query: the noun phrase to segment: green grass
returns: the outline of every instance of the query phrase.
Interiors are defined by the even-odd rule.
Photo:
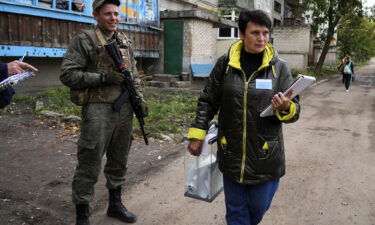
[[[291,71],[293,78],[296,78],[298,74],[301,74],[309,76],[313,76],[317,78],[326,77],[324,76],[330,75],[334,73],[338,73],[337,68],[334,66],[323,66],[321,73],[321,75],[317,76],[314,73],[314,67],[308,67],[306,71],[304,71],[293,69]]]
[[[70,93],[69,88],[65,87],[61,87],[63,88],[49,88],[42,93],[42,98],[47,101],[43,107],[43,109],[60,112],[61,113],[68,115],[75,115],[79,116],[82,108],[74,104],[70,101]]]
[[[12,99],[13,102],[20,103],[30,104],[34,102],[35,102],[36,98],[35,96],[29,96],[17,94],[15,94]]]
[[[199,95],[185,92],[178,93],[151,93],[146,96],[146,100],[149,108],[149,116],[145,120],[145,128],[146,132],[150,133],[150,136],[158,137],[162,134],[179,134],[181,135],[185,133],[188,127],[194,118],[196,106],[198,96]],[[137,125],[135,130],[138,130]],[[137,124],[139,122],[135,121]]]
[[[198,95],[197,93],[181,92],[159,93],[155,91],[146,91],[145,96],[149,110],[149,115],[145,119],[145,130],[151,137],[160,138],[161,133],[162,134],[170,135],[171,134],[179,136],[185,134],[188,127],[194,118]],[[34,114],[41,110],[49,110],[65,114],[66,115],[73,115],[80,116],[81,112],[81,108],[70,101],[69,88],[65,87],[61,88],[50,88],[41,93],[34,96],[27,96],[16,94],[13,99],[14,102],[28,104],[35,106],[36,101],[43,101],[43,107],[33,111]],[[140,131],[138,121],[134,117],[134,128],[136,135],[140,135]]]

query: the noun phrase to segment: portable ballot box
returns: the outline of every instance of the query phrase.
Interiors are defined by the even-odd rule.
[[[185,196],[209,202],[212,202],[220,193],[223,189],[223,177],[221,171],[219,170],[218,163],[216,158],[217,148],[217,131],[218,129],[216,121],[212,121],[204,141],[201,155],[197,157],[192,155],[187,151],[185,155]]]

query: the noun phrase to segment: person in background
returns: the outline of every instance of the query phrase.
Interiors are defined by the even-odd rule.
[[[343,75],[343,79],[345,87],[346,92],[349,92],[349,88],[352,81],[354,81],[354,64],[351,60],[351,58],[352,57],[348,56],[343,60],[343,67],[342,71]]]
[[[226,55],[220,57],[212,71],[204,89],[198,100],[196,115],[188,134],[189,142],[188,149],[191,155],[199,156],[209,123],[218,112],[218,151],[217,155],[219,167],[223,174],[226,211],[226,220],[228,225],[255,225],[261,222],[263,216],[270,206],[274,195],[279,185],[279,180],[285,173],[285,157],[282,124],[295,122],[299,119],[300,108],[298,97],[291,99],[293,91],[283,95],[282,93],[288,89],[293,81],[290,71],[285,62],[279,58],[277,52],[269,42],[269,38],[272,22],[268,15],[262,10],[244,11],[240,12],[239,19],[240,40],[233,44]],[[259,113],[272,103],[275,110],[275,115],[262,118]]]
[[[21,73],[25,70],[29,70],[35,72],[37,71],[37,69],[29,64],[15,60],[15,61],[10,62],[8,63],[4,63],[0,62],[0,82],[4,80],[9,76]],[[0,92],[0,109],[4,108],[9,104],[10,104],[12,97],[15,93],[14,89],[12,88],[8,88]]]

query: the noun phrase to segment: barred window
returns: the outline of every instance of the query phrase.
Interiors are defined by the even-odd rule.
[[[234,27],[230,28],[219,28],[218,37],[218,39],[238,39],[239,37],[238,28],[233,28]],[[236,15],[236,11],[235,10],[231,10],[230,12],[223,16],[223,17],[228,19],[232,21],[238,21],[238,15]]]
[[[275,1],[274,2],[274,11],[279,12],[277,13],[281,13],[281,4],[279,2]]]

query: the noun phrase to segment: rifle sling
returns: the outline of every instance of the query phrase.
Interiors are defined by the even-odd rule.
[[[97,29],[96,27],[95,32],[99,41],[102,45],[104,48],[104,46],[107,42],[104,37],[100,29],[98,27]]]

